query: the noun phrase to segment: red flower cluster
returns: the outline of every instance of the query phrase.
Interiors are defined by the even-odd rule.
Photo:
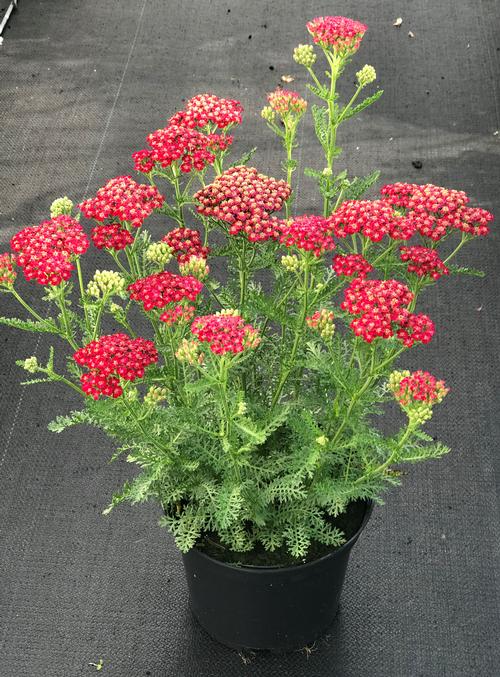
[[[95,198],[87,199],[78,206],[86,217],[102,222],[108,219],[115,219],[129,222],[132,226],[140,227],[149,215],[163,204],[164,198],[154,186],[136,183],[130,176],[120,176],[112,179],[103,187],[98,190]]]
[[[469,200],[465,192],[448,189],[429,184],[423,185],[399,183],[382,186],[381,193],[392,206],[407,209],[407,220],[413,223],[415,228],[420,234],[433,240],[437,241],[447,234],[449,228],[458,229],[473,235],[486,235],[489,231],[487,224],[493,219],[492,214],[483,209],[465,207]]]
[[[440,402],[449,391],[443,380],[438,380],[428,372],[419,370],[412,373],[408,376],[404,376],[400,381],[397,389],[394,394],[398,400],[403,406],[407,406],[413,402],[421,402],[431,405],[435,403]]]
[[[395,213],[393,207],[387,202],[383,200],[350,200],[345,202],[328,218],[336,237],[343,238],[359,232],[374,242],[379,242],[386,235],[398,239],[408,239],[414,234],[416,226],[406,219]]]
[[[121,250],[133,243],[134,238],[127,228],[118,223],[113,223],[111,224],[103,224],[93,227],[91,231],[91,237],[94,244],[98,249],[106,249]]]
[[[204,134],[196,129],[174,124],[169,125],[150,134],[147,138],[148,143],[151,148],[148,156],[146,151],[142,151],[143,155],[139,159],[140,163],[146,167],[150,166],[149,159],[165,168],[179,160],[181,172],[188,173],[193,169],[201,170],[215,161],[215,151],[226,149],[232,141],[232,136],[220,136],[212,134]],[[137,154],[135,154],[136,164],[137,169]]]
[[[154,308],[162,308],[173,302],[178,302],[185,298],[194,301],[204,285],[192,276],[183,276],[174,274],[167,271],[163,271],[140,279],[128,286],[131,298],[136,301],[142,301],[144,310],[148,311]]]
[[[178,263],[182,264],[188,261],[193,256],[200,258],[206,259],[209,253],[209,248],[202,245],[201,237],[198,231],[187,228],[178,228],[169,232],[162,239],[173,251],[176,254]]]
[[[77,364],[88,367],[90,371],[80,377],[83,391],[96,400],[102,395],[111,396],[115,398],[119,397],[123,392],[119,378],[130,381],[143,377],[145,368],[158,360],[158,354],[153,342],[139,337],[132,339],[125,334],[120,333],[111,335],[106,335],[88,344],[74,353],[74,359]]]
[[[331,47],[335,53],[343,55],[353,54],[357,50],[364,35],[367,29],[367,26],[355,20],[339,16],[329,16],[325,17],[318,17],[310,21],[306,25],[308,30],[312,37],[314,42],[324,47]]]
[[[181,322],[186,323],[192,320],[194,316],[195,310],[195,306],[185,306],[179,305],[174,308],[166,310],[165,312],[161,314],[159,320],[169,325],[175,324],[177,322]]]
[[[329,220],[321,216],[309,215],[303,215],[291,220],[281,222],[279,227],[281,232],[280,242],[288,247],[295,246],[300,249],[313,252],[315,256],[319,257],[326,251],[331,251],[336,247],[332,237],[332,226]]]
[[[426,315],[414,315],[407,308],[413,299],[413,295],[407,286],[395,280],[375,280],[355,279],[344,292],[344,300],[341,304],[341,308],[358,317],[353,320],[350,325],[354,332],[370,344],[377,336],[386,339],[396,335],[408,348],[416,342],[428,343],[431,339],[434,332],[434,325]]]
[[[278,218],[271,217],[271,213],[281,209],[285,200],[290,196],[291,188],[285,181],[272,178],[258,173],[257,169],[244,166],[237,166],[227,170],[210,185],[197,192],[194,197],[200,204],[197,208],[198,212],[206,216],[229,223],[230,227],[229,231],[233,236],[243,231],[251,242],[261,241],[278,238],[280,234]]]
[[[465,233],[475,236],[486,236],[489,232],[488,223],[494,219],[493,214],[481,208],[461,207],[455,212],[442,218],[443,224],[452,228],[458,229]]]
[[[281,116],[283,116],[289,113],[302,114],[307,110],[307,101],[302,98],[298,93],[278,87],[274,92],[268,94],[267,99],[272,109]]]
[[[134,169],[139,172],[148,173],[152,171],[155,165],[155,162],[152,157],[150,149],[143,149],[132,153],[132,158],[134,162]]]
[[[359,254],[352,254],[348,255],[338,255],[333,258],[332,268],[337,276],[365,278],[365,276],[374,269],[363,256]]]
[[[249,324],[245,324],[244,319],[238,315],[220,314],[196,317],[191,326],[192,333],[202,342],[206,342],[210,344],[210,350],[216,354],[224,354],[230,352],[234,354],[239,353],[248,348],[254,348],[259,344],[260,340],[258,330]]]
[[[14,284],[17,274],[14,267],[15,263],[15,259],[14,256],[8,253],[0,254],[0,284],[8,286],[12,286]]]
[[[242,120],[243,107],[239,101],[228,99],[220,98],[212,94],[200,94],[195,96],[188,101],[184,110],[177,113],[169,120],[169,124],[184,126],[192,129],[196,127],[203,128],[210,124],[214,124],[220,129],[224,129],[233,124],[240,124]]]
[[[35,279],[40,284],[57,286],[64,280],[68,280],[74,267],[72,261],[73,257],[83,254],[88,248],[89,242],[87,237],[78,221],[67,215],[63,214],[41,223],[37,226],[26,227],[11,238],[11,248],[17,253],[16,263],[21,267],[27,280]]]
[[[429,274],[435,281],[443,275],[449,274],[449,270],[441,260],[436,250],[420,246],[412,246],[410,247],[401,247],[401,260],[404,262],[409,262],[408,271],[416,273],[420,278]]]

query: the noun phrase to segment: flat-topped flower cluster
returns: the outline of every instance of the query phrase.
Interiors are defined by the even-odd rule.
[[[279,87],[267,95],[262,117],[285,151],[282,179],[269,176],[248,164],[251,153],[225,168],[234,128],[242,122],[242,103],[208,93],[194,96],[160,128],[147,135],[147,146],[131,155],[140,180],[127,175],[114,177],[76,207],[67,196],[52,203],[50,218],[13,235],[10,250],[0,255],[0,289],[16,298],[29,315],[29,319],[3,318],[4,324],[55,335],[70,345],[67,373],[56,372],[53,352],[44,367],[35,356],[20,362],[28,372],[65,385],[84,396],[85,416],[74,414],[53,423],[54,430],[84,420],[101,427],[126,448],[142,473],[112,501],[158,499],[180,548],[186,550],[209,530],[232,550],[249,550],[257,544],[303,558],[313,540],[331,546],[341,541],[330,521],[353,500],[378,497],[385,486],[397,482],[397,464],[443,455],[447,449],[419,430],[448,392],[445,382],[424,371],[396,371],[393,364],[406,350],[430,343],[436,331],[434,314],[417,310],[424,290],[454,274],[480,274],[453,262],[465,244],[488,233],[493,214],[471,204],[465,192],[426,183],[399,182],[383,185],[377,199],[362,197],[378,178],[378,172],[358,179],[334,168],[341,151],[336,140],[343,123],[379,99],[381,89],[359,103],[358,95],[376,80],[375,68],[367,64],[357,72],[357,90],[345,105],[340,100],[336,82],[361,44],[367,26],[344,17],[319,17],[306,24],[314,45],[299,45],[292,55],[312,79],[307,88],[319,103],[310,104],[300,93]],[[299,124],[310,112],[324,158],[324,169],[304,172],[317,183],[322,205],[302,214],[294,184]],[[408,418],[406,425],[394,435],[383,435],[373,421],[373,414],[394,398]],[[49,310],[41,313],[23,297],[18,273],[44,287]],[[113,269],[100,268],[86,280],[91,242],[100,257],[108,257]],[[325,83],[314,69],[321,54],[327,67]],[[144,225],[154,214],[151,234]]]

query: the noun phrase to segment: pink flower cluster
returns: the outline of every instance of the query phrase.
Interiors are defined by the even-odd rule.
[[[404,209],[409,220],[414,223],[414,229],[423,236],[437,241],[446,235],[449,229],[457,229],[475,236],[486,235],[489,231],[488,224],[493,218],[493,214],[483,209],[466,207],[469,200],[465,192],[448,189],[428,184],[422,185],[403,183],[396,183],[383,186],[381,192],[387,202],[395,207]]]
[[[367,26],[355,20],[340,16],[328,16],[324,17],[318,17],[310,21],[306,25],[308,30],[312,37],[314,42],[324,47],[331,47],[335,53],[343,56],[352,54],[357,50],[364,35],[367,29]]]
[[[190,305],[188,306],[178,305],[172,309],[168,309],[160,315],[160,320],[168,325],[172,325],[178,322],[186,323],[192,320],[194,316],[195,311],[195,307]]]
[[[141,167],[148,167],[153,163],[158,163],[163,169],[178,161],[182,172],[188,173],[194,169],[200,171],[215,161],[215,151],[220,150],[225,150],[233,139],[229,136],[221,136],[210,134],[205,134],[195,129],[179,125],[169,124],[169,125],[150,134],[147,138],[148,143],[151,149],[148,157],[143,150],[140,159]],[[137,164],[137,155],[135,155],[136,169],[143,171]]]
[[[298,93],[278,87],[274,92],[268,94],[267,99],[272,110],[279,114],[281,117],[289,113],[302,114],[307,110],[307,101],[301,97]]]
[[[97,340],[91,342],[74,353],[74,360],[78,364],[89,368],[89,372],[82,374],[80,378],[83,392],[97,400],[101,394],[117,398],[124,392],[120,384],[120,378],[129,381],[133,381],[144,376],[145,367],[158,361],[158,354],[153,342],[139,337],[132,339],[125,334],[119,333],[101,337]]]
[[[285,181],[272,178],[258,173],[257,169],[244,166],[237,166],[229,169],[216,178],[214,182],[196,193],[194,197],[200,203],[196,210],[203,215],[226,222],[230,224],[229,234],[235,235],[241,232],[245,233],[249,241],[253,242],[279,238],[280,232],[278,219],[271,216],[272,212],[281,210],[285,200],[290,196],[291,188]]]
[[[194,301],[204,285],[192,276],[183,276],[174,274],[167,271],[163,271],[137,280],[128,286],[131,299],[142,302],[145,312],[156,308],[162,308],[173,302],[178,302],[185,298]]]
[[[177,258],[178,263],[182,264],[188,261],[193,256],[200,258],[206,259],[209,253],[209,248],[202,245],[200,233],[196,230],[185,228],[178,228],[169,232],[162,239],[173,251]]]
[[[358,317],[352,320],[350,325],[356,335],[361,336],[366,342],[371,343],[375,338],[380,337],[386,339],[396,336],[403,342],[405,346],[410,347],[416,342],[429,343],[434,333],[434,326],[431,320],[425,315],[411,313],[407,308],[413,299],[413,295],[407,286],[395,280],[377,280],[355,279],[344,292],[344,300],[341,304],[341,308]]]
[[[192,333],[197,337],[200,342],[205,342],[209,343],[210,349],[213,353],[221,355],[229,352],[235,354],[241,353],[245,349],[257,347],[260,342],[259,331],[249,324],[245,324],[244,320],[240,315],[220,314],[196,317],[191,326]]]
[[[183,126],[190,128],[203,128],[210,124],[214,124],[220,129],[224,129],[234,124],[240,124],[242,120],[243,106],[236,100],[220,98],[212,94],[199,94],[190,99],[187,103],[184,110],[177,113],[169,120],[169,124],[173,124]]]
[[[347,255],[338,255],[333,258],[332,268],[337,276],[342,277],[354,277],[363,278],[374,269],[361,254],[351,254]]]
[[[181,172],[188,173],[195,169],[200,171],[215,161],[217,152],[226,150],[232,142],[232,136],[224,134],[205,133],[207,125],[213,125],[223,130],[234,124],[240,123],[242,118],[242,106],[238,101],[220,98],[210,94],[200,94],[189,100],[184,110],[176,113],[169,120],[167,126],[152,133],[146,138],[150,148],[137,151],[132,155],[136,171],[148,173],[152,171],[157,163],[164,168],[178,162]]]
[[[421,402],[431,405],[435,403],[440,402],[449,391],[443,380],[438,380],[428,372],[419,370],[412,373],[408,376],[404,376],[401,380],[397,389],[394,394],[396,398],[403,406],[407,406],[413,402]]]
[[[303,215],[291,220],[281,222],[279,228],[281,232],[280,243],[288,247],[294,246],[302,250],[313,252],[315,256],[319,257],[326,251],[334,250],[335,246],[332,235],[332,227],[330,221],[320,216],[312,215]]]
[[[35,279],[39,284],[56,286],[69,279],[74,268],[73,258],[86,252],[89,245],[88,239],[78,221],[67,215],[60,215],[37,225],[25,228],[12,237],[10,244],[12,249],[16,254],[16,264],[23,269],[26,280]]]
[[[0,285],[12,286],[14,284],[17,274],[15,268],[15,257],[8,253],[2,253],[0,256]]]
[[[436,250],[421,246],[413,246],[409,247],[401,247],[401,260],[408,263],[408,272],[414,272],[420,277],[428,275],[435,280],[439,279],[443,275],[449,275],[449,270],[441,260]]]
[[[119,223],[114,223],[110,224],[101,224],[92,228],[91,233],[91,237],[94,244],[98,249],[111,249],[118,251],[123,249],[134,242],[134,237],[127,229]]]
[[[79,205],[80,210],[88,218],[93,218],[102,223],[108,219],[125,221],[136,227],[140,227],[148,216],[156,209],[162,206],[164,198],[154,186],[136,183],[130,176],[120,176],[112,179],[104,186],[97,191],[96,197],[86,200]]]
[[[396,214],[391,204],[383,200],[360,200],[350,200],[345,202],[328,218],[336,236],[340,238],[344,238],[355,233],[360,233],[374,242],[380,242],[386,234],[395,239],[408,239],[415,233],[416,225],[408,220]]]

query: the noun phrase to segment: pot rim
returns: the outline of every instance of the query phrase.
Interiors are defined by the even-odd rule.
[[[190,551],[195,551],[197,555],[212,562],[223,567],[227,567],[238,570],[244,570],[258,574],[285,572],[291,572],[295,570],[302,570],[320,563],[354,545],[360,534],[366,525],[373,511],[374,503],[372,499],[364,500],[366,506],[365,513],[360,525],[355,533],[343,544],[325,555],[306,563],[282,567],[275,565],[262,566],[256,565],[239,565],[222,561],[207,554],[194,546],[191,550],[183,554],[183,556],[188,555]]]

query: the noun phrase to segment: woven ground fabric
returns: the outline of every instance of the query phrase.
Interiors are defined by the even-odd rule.
[[[93,663],[104,662],[100,674],[112,677],[333,677],[494,677],[500,666],[499,547],[500,416],[498,410],[499,256],[498,224],[491,236],[469,247],[469,265],[487,270],[487,279],[445,280],[425,298],[422,310],[438,321],[436,339],[427,347],[413,351],[404,366],[433,370],[453,387],[429,429],[454,449],[448,457],[413,469],[375,514],[354,550],[339,613],[328,637],[307,650],[287,656],[239,654],[212,642],[191,618],[180,557],[167,533],[156,525],[160,510],[154,507],[122,507],[103,518],[101,511],[132,469],[125,463],[108,464],[113,445],[98,431],[78,429],[54,436],[45,429],[50,419],[79,402],[58,388],[23,389],[14,359],[47,354],[46,340],[2,328],[2,370],[0,450],[0,677],[76,677],[97,674]],[[465,190],[475,203],[499,215],[500,150],[498,14],[495,0],[413,0],[410,4],[387,0],[330,2],[245,0],[107,0],[22,0],[4,35],[0,64],[1,154],[0,218],[3,249],[16,229],[45,219],[52,199],[67,194],[76,202],[90,195],[110,177],[133,171],[129,153],[143,146],[144,137],[182,106],[183,99],[205,91],[241,100],[245,108],[244,125],[236,131],[235,157],[257,144],[254,164],[265,173],[280,175],[281,149],[258,115],[266,97],[288,73],[295,77],[294,88],[304,93],[305,74],[291,60],[292,47],[307,40],[305,22],[314,16],[337,12],[363,21],[370,27],[354,65],[374,64],[385,94],[375,107],[355,120],[341,139],[342,163],[359,176],[380,167],[382,181],[429,182]],[[318,207],[311,181],[303,176],[304,159],[317,153],[310,119],[302,128],[298,202],[301,213],[314,212]],[[85,258],[89,270],[103,264],[103,255],[95,250]],[[151,229],[158,236],[163,230],[156,216]],[[3,316],[16,310],[3,299]]]

